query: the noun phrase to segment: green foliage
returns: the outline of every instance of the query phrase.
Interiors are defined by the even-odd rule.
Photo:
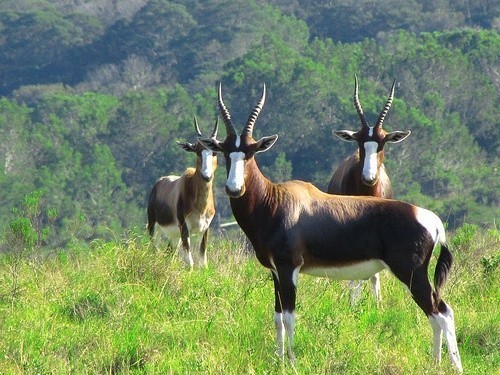
[[[3,98],[0,101],[0,189],[2,192],[0,196],[0,213],[3,220],[0,220],[0,233],[3,233],[8,223],[8,218],[11,216],[14,205],[21,201],[25,195],[34,189],[34,182],[35,171],[32,154],[25,152],[30,149],[30,117],[31,109]]]
[[[455,246],[471,246],[477,233],[478,229],[476,225],[469,224],[465,224],[457,229],[453,238],[452,245]]]
[[[450,25],[462,25],[461,13],[467,25],[477,22],[478,7],[471,5],[468,13],[456,4],[415,1],[412,7],[398,1],[329,3],[233,1],[149,1],[143,4],[137,1],[89,3],[10,1],[0,3],[2,90],[12,98],[0,98],[0,231],[4,235],[14,217],[12,208],[31,192],[43,190],[45,205],[55,212],[49,243],[71,245],[99,238],[111,239],[112,232],[143,226],[148,193],[157,177],[182,173],[195,159],[174,144],[179,140],[196,141],[192,120],[197,115],[204,135],[210,131],[217,113],[215,82],[223,81],[225,99],[237,127],[241,129],[265,82],[267,86],[267,102],[256,124],[254,136],[279,134],[279,140],[269,152],[257,155],[260,167],[271,180],[302,179],[325,189],[337,164],[356,149],[353,143],[342,142],[332,136],[332,130],[359,128],[359,120],[352,102],[353,74],[360,78],[360,97],[367,120],[372,124],[378,117],[393,78],[397,81],[395,100],[383,126],[388,130],[413,130],[410,138],[399,144],[386,146],[386,164],[397,198],[435,210],[452,230],[467,221],[485,228],[497,219],[498,85],[494,73],[498,64],[500,41],[497,31],[461,27],[448,31]],[[215,181],[217,208],[224,221],[232,214],[223,188],[224,168],[219,168]],[[221,127],[219,140],[225,136]]]
[[[56,219],[58,214],[57,210],[52,208],[47,209],[44,197],[44,192],[40,190],[31,193],[25,196],[20,209],[14,208],[13,212],[15,216],[9,223],[9,230],[7,234],[7,241],[13,252],[20,251],[18,252],[32,251],[39,248],[48,242],[51,231],[51,226]]]
[[[354,73],[360,78],[360,97],[367,120],[372,124],[382,110],[392,79],[397,81],[395,100],[383,126],[388,130],[413,130],[409,140],[386,147],[386,165],[397,197],[434,210],[448,223],[455,262],[445,293],[456,313],[459,344],[467,372],[494,373],[499,367],[498,339],[499,239],[497,228],[489,229],[498,219],[498,67],[499,63],[498,4],[494,2],[409,1],[214,1],[90,1],[7,0],[0,2],[0,83],[0,157],[0,368],[7,373],[393,373],[452,373],[447,362],[437,371],[430,357],[430,330],[427,321],[391,277],[383,278],[384,306],[376,311],[367,291],[358,307],[350,308],[344,284],[304,277],[300,279],[296,349],[299,359],[296,369],[273,358],[272,290],[269,275],[243,251],[243,243],[226,240],[209,243],[209,269],[187,273],[172,254],[151,249],[143,237],[117,241],[125,230],[143,233],[147,196],[155,180],[162,175],[181,174],[195,159],[174,144],[179,140],[196,141],[192,118],[197,115],[203,133],[208,134],[217,115],[215,82],[223,81],[225,99],[237,127],[241,129],[264,84],[268,85],[266,104],[256,124],[254,136],[279,134],[278,143],[267,153],[257,155],[259,165],[270,180],[304,179],[324,189],[338,163],[356,148],[333,137],[332,130],[359,128],[359,120],[352,102]],[[223,220],[231,218],[231,211],[223,188],[225,173],[223,165],[214,178],[217,209]]]
[[[105,302],[104,302],[99,294],[92,292],[88,292],[76,298],[76,300],[69,302],[67,306],[62,309],[62,313],[68,316],[69,319],[80,323],[93,317],[98,318],[103,318],[109,313],[109,309]]]
[[[493,277],[492,275],[494,274],[498,267],[500,263],[500,254],[498,251],[497,253],[491,256],[487,257],[483,257],[480,261],[483,268],[484,275],[487,277]]]
[[[22,217],[11,221],[9,226],[10,228],[10,238],[9,243],[14,245],[18,243],[20,247],[30,249],[34,248],[37,241],[37,234],[33,227],[29,219],[30,218]]]
[[[14,6],[8,1],[0,5],[0,27],[2,34],[0,41],[0,59],[4,68],[1,76],[3,85],[12,89],[18,86],[20,74],[30,83],[47,82],[47,79],[53,79],[60,80],[71,75],[68,68],[61,72],[61,63],[71,51],[96,41],[104,33],[104,25],[90,15],[80,14],[64,15],[56,7],[45,1],[41,7],[37,4],[21,5]]]
[[[263,173],[266,175],[272,176],[274,182],[282,182],[290,180],[292,177],[292,164],[286,160],[286,154],[282,151],[275,160],[274,165],[270,168],[263,167]]]
[[[8,272],[13,260],[0,254],[0,368],[7,373],[115,373],[293,373],[430,373],[453,374],[447,355],[443,355],[442,363],[438,368],[431,357],[432,335],[427,318],[411,300],[411,296],[390,273],[381,273],[384,299],[380,308],[376,308],[368,287],[363,290],[360,303],[350,307],[347,283],[303,275],[299,277],[296,330],[294,345],[297,361],[294,367],[288,362],[282,363],[274,356],[275,338],[272,282],[270,274],[246,251],[242,242],[214,237],[208,247],[209,269],[187,271],[177,255],[155,250],[145,237],[130,236],[111,242],[93,241],[90,248],[56,249],[63,255],[45,257],[34,263],[29,257],[21,257],[19,282],[23,292],[6,300]],[[460,352],[466,372],[475,374],[494,373],[499,364],[498,339],[498,302],[499,278],[492,277],[485,284],[480,264],[472,259],[490,259],[498,252],[494,246],[495,235],[468,226],[460,230],[464,242],[454,244],[455,262],[443,296],[454,309]]]

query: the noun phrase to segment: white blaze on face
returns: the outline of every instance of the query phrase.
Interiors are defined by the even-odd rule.
[[[210,179],[212,176],[214,171],[213,170],[213,152],[210,150],[203,150],[202,153],[202,161],[201,172],[202,176],[206,179]]]
[[[242,152],[234,152],[229,155],[231,160],[231,164],[226,185],[228,190],[235,193],[240,192],[244,184],[244,160],[245,154]]]
[[[375,180],[377,176],[378,162],[378,154],[377,156],[378,143],[371,141],[364,143],[365,154],[365,158],[363,166],[363,172],[362,170],[363,179],[368,182]]]

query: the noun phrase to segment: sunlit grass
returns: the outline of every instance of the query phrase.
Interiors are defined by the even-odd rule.
[[[12,268],[13,257],[0,256],[0,373],[11,374],[65,373],[182,374],[203,373],[222,374],[453,374],[445,348],[441,366],[436,366],[432,359],[432,333],[427,319],[400,283],[385,270],[381,276],[383,302],[378,310],[367,283],[358,304],[350,307],[347,283],[303,276],[299,277],[295,342],[296,366],[279,361],[275,356],[275,332],[273,318],[273,292],[270,274],[245,250],[241,237],[234,240],[213,237],[209,247],[209,267],[188,272],[173,253],[152,248],[144,237],[133,236],[113,243],[94,242],[87,248],[57,251],[45,256],[24,257],[14,272]],[[498,373],[500,363],[499,348],[499,323],[498,232],[469,234],[454,244],[456,264],[444,291],[444,298],[455,310],[458,337],[465,373],[489,374]],[[14,278],[18,286],[14,293]]]

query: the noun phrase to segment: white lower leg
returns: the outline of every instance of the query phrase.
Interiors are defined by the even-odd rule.
[[[193,268],[194,263],[191,252],[192,251],[188,250],[190,247],[190,243],[188,238],[188,248],[187,250],[184,246],[180,246],[179,251],[181,258],[189,268]]]
[[[459,353],[455,330],[454,317],[453,311],[451,307],[447,305],[447,309],[444,313],[432,314],[441,328],[443,330],[452,364],[456,367],[458,371],[462,372],[463,370]]]
[[[442,330],[439,324],[433,315],[428,316],[433,332],[433,356],[436,362],[440,363],[441,359],[442,345]]]
[[[155,233],[153,235],[152,240],[153,244],[156,249],[160,249],[160,245],[161,235],[156,230]],[[156,227],[156,224],[155,225]]]
[[[291,361],[293,364],[295,361],[295,357],[293,351],[293,339],[294,335],[295,317],[294,311],[285,311],[284,313],[284,317],[283,322],[284,320],[285,331],[287,338],[288,343],[287,344],[287,355],[288,357]]]
[[[204,253],[199,255],[199,266],[202,267],[208,267],[207,256],[206,252]]]
[[[193,268],[194,263],[191,252],[188,252],[184,250],[182,256],[183,261],[184,261],[189,268]]]
[[[377,306],[379,306],[382,300],[380,290],[380,278],[379,273],[377,273],[371,277],[370,280],[372,284],[372,290],[375,297]]]
[[[353,280],[349,282],[350,294],[350,301],[351,305],[352,305],[356,304],[359,300],[361,295],[362,285],[362,281],[358,280]]]
[[[283,361],[284,359],[284,345],[285,331],[285,327],[283,321],[283,314],[281,313],[275,312],[274,318],[276,329],[276,336],[277,348],[276,353]]]

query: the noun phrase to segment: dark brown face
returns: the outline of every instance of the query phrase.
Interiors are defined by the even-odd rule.
[[[220,111],[226,127],[227,136],[224,142],[220,142],[215,139],[210,139],[204,138],[200,140],[205,147],[215,152],[222,152],[225,158],[227,171],[226,193],[232,198],[237,198],[242,196],[245,192],[245,176],[246,162],[250,159],[257,153],[267,151],[274,143],[278,137],[277,135],[263,137],[257,141],[253,140],[252,133],[254,124],[263,106],[265,99],[265,85],[259,102],[254,108],[243,130],[238,136],[231,121],[229,112],[222,101],[221,86],[219,86],[219,96],[218,103]]]
[[[219,142],[213,139],[201,139],[205,147],[223,153],[225,158],[227,171],[226,194],[232,198],[237,198],[242,196],[245,192],[245,173],[247,161],[252,158],[257,153],[267,151],[274,144],[278,137],[277,135],[263,137],[256,142],[251,136],[231,135],[226,138],[224,142]]]
[[[362,165],[362,172],[361,179],[363,183],[368,186],[373,186],[379,181],[379,168],[383,161],[383,149],[385,142],[385,132],[379,128],[375,129],[371,127],[367,129],[363,128],[358,134],[357,140],[359,149],[360,158]]]
[[[178,145],[186,151],[196,153],[197,157],[197,168],[200,170],[202,178],[207,182],[211,181],[217,166],[217,157],[216,153],[211,150],[207,149],[201,142],[197,141],[194,145],[188,142],[177,142]]]
[[[201,164],[200,169],[202,178],[207,182],[212,181],[215,171],[217,167],[217,153],[214,152],[205,148],[202,143],[198,141],[196,144],[197,152],[197,162]]]
[[[383,161],[384,154],[383,153],[384,147],[387,142],[397,143],[405,139],[410,135],[411,131],[396,131],[387,133],[382,128],[368,127],[355,132],[344,130],[333,132],[340,138],[347,141],[356,141],[358,144],[360,159],[362,163],[362,180],[365,185],[372,186],[377,183],[379,176],[379,169]]]
[[[176,142],[180,147],[187,151],[196,153],[197,157],[197,169],[200,170],[202,178],[207,182],[212,181],[214,173],[217,167],[217,156],[215,151],[207,149],[199,140],[194,144],[187,142]],[[215,139],[217,134],[218,126],[218,121],[216,121],[214,128],[211,135],[211,139]],[[194,124],[198,137],[202,137],[202,134],[199,129],[197,122],[195,117]]]
[[[395,131],[387,133],[382,127],[384,119],[388,112],[392,103],[394,93],[395,81],[393,84],[385,106],[380,114],[376,124],[372,127],[368,125],[358,98],[358,87],[357,76],[355,79],[354,104],[360,118],[362,127],[358,132],[343,130],[333,132],[340,138],[347,141],[356,141],[358,144],[360,158],[362,165],[362,174],[361,179],[363,183],[368,186],[373,186],[378,182],[379,176],[379,169],[383,161],[383,148],[387,142],[398,143],[410,135],[411,131]]]
[[[227,195],[233,198],[237,198],[241,196],[245,193],[245,187],[244,178],[246,161],[254,155],[253,151],[255,142],[252,137],[242,137],[239,135],[232,134],[227,136],[225,141],[221,144],[226,163],[227,177],[226,186],[225,188]]]

